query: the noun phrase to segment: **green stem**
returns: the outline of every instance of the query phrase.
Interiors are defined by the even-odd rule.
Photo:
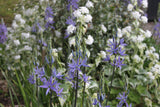
[[[108,96],[107,94],[106,106],[109,100],[110,94],[110,93],[112,86],[112,84],[115,72],[116,68],[115,64],[114,64],[112,77],[111,80],[111,85],[109,87]],[[115,56],[115,58],[116,58],[116,57]]]
[[[85,87],[86,83],[84,81],[83,89],[83,93],[82,102],[82,106],[85,107],[84,105],[85,93]]]
[[[76,87],[75,92],[75,98],[74,107],[76,107],[77,99],[78,87],[78,77],[79,73],[77,69],[77,73],[76,78],[77,76],[76,81],[76,85],[75,89]]]

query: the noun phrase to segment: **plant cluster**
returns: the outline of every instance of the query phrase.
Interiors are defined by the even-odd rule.
[[[17,93],[21,94],[24,101],[24,105],[28,107],[31,106],[35,107],[39,106],[52,107],[71,107],[69,106],[78,107],[93,107],[97,106],[102,107],[126,107],[137,106],[137,105],[150,107],[152,106],[160,106],[160,88],[159,84],[160,68],[159,53],[156,46],[151,43],[152,37],[152,33],[148,30],[143,30],[141,26],[148,22],[145,11],[148,5],[147,0],[97,0],[41,0],[37,2],[32,1],[26,2],[21,6],[20,14],[16,14],[11,27],[6,28],[3,22],[0,26],[1,60],[1,70],[8,83],[13,106],[15,101],[20,104]]]

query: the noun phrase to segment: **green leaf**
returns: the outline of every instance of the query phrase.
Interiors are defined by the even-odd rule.
[[[146,96],[150,98],[152,98],[146,87],[139,85],[140,86],[136,86],[138,87],[136,88],[140,95],[142,96]]]
[[[6,107],[4,105],[0,103],[0,107]]]
[[[139,104],[141,102],[141,98],[139,94],[134,90],[132,90],[131,92],[130,90],[128,97],[131,101],[132,102],[136,102],[136,104]]]
[[[116,88],[112,88],[111,90],[111,94],[119,94],[122,90]]]
[[[100,57],[99,57],[95,59],[96,67],[98,66],[101,60]]]

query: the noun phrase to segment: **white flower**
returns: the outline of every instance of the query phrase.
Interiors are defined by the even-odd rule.
[[[40,6],[36,5],[34,6],[34,10],[36,10],[40,8],[38,7]]]
[[[82,17],[82,15],[80,11],[81,10],[75,10],[73,13],[74,16],[78,18],[81,17]]]
[[[84,18],[86,23],[92,22],[92,16],[89,14],[87,14],[87,16],[86,14]]]
[[[55,29],[55,33],[56,37],[60,37],[61,36],[61,32],[60,32],[56,30]]]
[[[157,50],[153,47],[154,46],[150,47],[151,52],[155,52]]]
[[[122,29],[122,35],[127,34],[127,36],[130,31],[131,33],[131,26],[126,26],[126,27]]]
[[[21,57],[22,56],[18,55],[13,57],[15,58],[13,59],[17,60],[21,58]]]
[[[135,36],[131,36],[131,40],[134,42],[137,42],[137,37]]]
[[[57,52],[59,51],[55,48],[51,50],[53,51],[51,52]]]
[[[147,0],[143,0],[142,3],[143,8],[147,8],[148,6],[148,1]]]
[[[67,32],[68,34],[72,34],[76,29],[76,27],[72,25],[69,25],[67,28]]]
[[[52,16],[51,18],[50,16],[49,19],[48,17],[46,21],[48,22],[52,22],[53,20]]]
[[[69,44],[71,48],[72,45],[75,46],[75,37],[71,37],[73,38],[69,38]]]
[[[122,36],[122,32],[120,28],[118,28],[117,31],[117,35],[120,39]]]
[[[28,38],[30,37],[30,34],[28,33],[21,33],[22,37],[27,39]]]
[[[145,49],[147,47],[146,43],[140,43],[142,44],[138,44],[138,47],[141,51],[141,49]]]
[[[141,59],[138,55],[134,55],[133,60],[135,60],[137,63],[141,61]]]
[[[72,60],[73,56],[73,54],[71,52],[70,55],[69,54],[68,59]]]
[[[107,31],[107,29],[102,23],[101,28],[104,33],[108,32]]]
[[[86,2],[86,7],[89,8],[94,7],[92,2],[88,0],[87,4]]]
[[[26,21],[24,19],[20,19],[20,23],[23,25],[24,25]]]
[[[147,74],[152,81],[153,79],[154,81],[155,77],[152,72],[147,72]]]
[[[30,32],[31,30],[31,28],[28,24],[25,28],[26,31]]]
[[[141,16],[141,20],[143,23],[147,23],[148,22],[148,18],[145,16]]]
[[[148,39],[149,38],[153,35],[152,34],[148,29],[145,33],[145,35]]]
[[[17,14],[16,16],[15,14],[15,19],[16,21],[20,21],[21,19],[21,14]]]
[[[134,7],[132,4],[128,4],[127,9],[128,11],[132,11]]]
[[[15,20],[14,20],[12,24],[12,26],[15,30],[18,26]]]
[[[19,40],[15,40],[13,41],[16,46],[20,45],[20,41]]]
[[[131,13],[132,17],[136,19],[139,19],[141,15],[138,11],[135,11]]]
[[[57,54],[58,51],[55,47],[53,50],[52,48],[52,53],[54,57],[58,57],[58,52]]]
[[[52,0],[55,5],[56,1],[57,0]]]
[[[149,56],[152,52],[150,50],[146,50],[145,53],[148,58]]]
[[[141,42],[145,39],[142,35],[138,35],[137,40],[137,42]]]
[[[89,12],[88,8],[84,7],[80,7],[79,10],[82,14],[89,14]]]
[[[131,32],[131,26],[126,26],[125,29],[129,32]]]
[[[100,51],[100,54],[99,54],[102,58],[106,58],[106,52],[104,51]]]
[[[32,51],[32,47],[31,47],[27,45],[26,45],[23,50],[26,51]]]
[[[31,8],[28,9],[22,13],[26,16],[31,16],[35,10],[33,9],[29,9]]]
[[[88,37],[85,42],[87,43],[85,44],[91,45],[94,41],[93,37],[90,35],[88,35]]]
[[[159,54],[158,53],[154,53],[155,58],[159,60]]]

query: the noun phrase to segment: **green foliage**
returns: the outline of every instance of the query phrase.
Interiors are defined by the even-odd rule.
[[[0,20],[2,17],[7,24],[11,24],[14,17],[14,13],[15,13],[14,9],[19,1],[20,0],[0,0]]]

